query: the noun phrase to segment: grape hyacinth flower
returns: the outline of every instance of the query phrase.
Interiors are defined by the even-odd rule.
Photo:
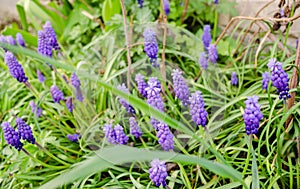
[[[20,136],[18,132],[17,132],[11,127],[9,122],[3,122],[1,126],[2,126],[3,131],[5,140],[7,141],[7,143],[14,147],[19,151],[23,148],[23,145],[20,140]]]
[[[169,0],[165,0],[163,1],[164,7],[164,11],[167,16],[170,14],[170,4]]]
[[[215,64],[217,61],[218,57],[218,53],[215,45],[214,44],[210,44],[208,48],[208,58],[211,63]]]
[[[182,103],[184,106],[188,106],[189,104],[189,98],[190,92],[188,87],[183,77],[182,76],[182,72],[180,70],[176,69],[177,70],[173,70],[172,76],[174,88],[175,96],[179,99],[180,99]]]
[[[16,39],[19,45],[23,47],[26,47],[24,39],[22,35],[23,34],[17,33],[16,35]]]
[[[50,89],[51,94],[54,102],[56,103],[60,103],[61,100],[64,100],[64,95],[62,91],[55,85],[52,85]]]
[[[160,144],[163,149],[163,150],[167,151],[175,149],[174,148],[174,139],[173,141],[174,136],[171,132],[168,126],[164,123],[160,122],[157,126],[158,130],[157,135],[159,144]]]
[[[20,136],[22,139],[27,141],[33,144],[35,144],[35,139],[32,133],[32,131],[29,125],[28,126],[24,120],[20,118],[16,118],[16,123],[18,130],[18,132]]]
[[[202,69],[207,70],[208,66],[208,62],[206,56],[207,55],[203,52],[200,53],[199,63]]]
[[[214,4],[219,4],[219,0],[214,0]]]
[[[203,45],[205,50],[208,50],[208,48],[212,40],[211,33],[210,35],[211,29],[210,25],[204,25],[202,39]]]
[[[157,63],[158,51],[158,44],[156,38],[156,33],[152,30],[148,28],[146,28],[143,34],[144,38],[144,50],[147,55],[150,59],[151,64],[155,67],[157,67],[160,65]]]
[[[73,112],[74,106],[73,101],[71,97],[67,97],[66,104],[67,109],[71,112]]]
[[[269,60],[268,66],[272,73],[271,79],[272,81],[273,86],[277,88],[277,93],[279,94],[279,98],[282,99],[286,100],[286,99],[291,97],[289,93],[289,85],[288,87],[289,80],[288,75],[283,69],[282,64],[281,62],[277,62],[275,58]]]
[[[116,126],[115,124],[114,131],[115,129],[116,142],[119,144],[123,144],[121,145],[127,144],[128,138],[124,132],[123,127],[118,124]]]
[[[54,30],[51,24],[52,23],[48,21],[44,24],[43,28],[47,37],[49,41],[49,45],[56,50],[60,50],[59,44],[58,44],[56,35]]]
[[[67,134],[67,138],[72,142],[78,142],[79,138],[80,138],[80,134],[76,133],[77,134]]]
[[[17,43],[15,39],[10,35],[8,36],[6,36],[6,40],[8,44],[13,45],[17,45]]]
[[[161,90],[160,83],[157,79],[158,78],[150,77],[148,81],[148,85],[145,89],[147,93],[147,103],[152,106],[163,112],[164,112],[164,104],[162,98],[160,94]]]
[[[73,72],[70,79],[71,83],[75,88],[76,89],[80,88],[81,83],[78,77],[75,72]]]
[[[137,0],[137,2],[139,6],[139,8],[142,8],[143,6],[144,0]]]
[[[39,82],[43,83],[45,80],[45,78],[43,74],[42,74],[40,70],[37,70],[37,74]]]
[[[193,93],[190,98],[190,114],[194,123],[198,126],[199,125],[205,127],[207,123],[207,116],[208,114],[204,107],[204,101],[200,91],[196,91],[198,92]]]
[[[3,43],[7,44],[7,40],[5,36],[1,35],[0,36],[0,42]]]
[[[264,117],[263,116],[260,110],[260,106],[258,102],[258,99],[260,99],[256,96],[251,96],[253,97],[248,97],[246,101],[245,100],[246,107],[244,111],[244,115],[243,116],[246,128],[246,133],[247,135],[251,134],[255,134],[258,133],[259,125],[260,120]]]
[[[167,170],[167,169],[164,161],[159,161],[159,159],[155,159],[151,161],[151,168],[149,170],[150,178],[154,184],[158,187],[161,185],[164,187],[167,185],[166,180],[167,175],[168,177]]]
[[[147,84],[144,79],[144,76],[141,74],[137,74],[135,78],[135,82],[136,81],[139,93],[144,97],[147,97],[147,93],[145,89],[146,89],[147,85]]]
[[[16,58],[11,52],[7,51],[5,54],[5,62],[7,65],[9,69],[12,76],[19,82],[23,82],[23,83],[27,82],[28,78],[26,77],[23,69],[21,65],[22,64],[19,64]]]
[[[268,85],[271,79],[270,73],[268,72],[264,72],[262,76],[262,89],[265,89],[267,92],[268,88]]]
[[[69,82],[67,78],[66,75],[62,74],[62,77],[66,83],[67,85]]]
[[[235,86],[238,84],[238,78],[236,74],[236,72],[232,72],[231,77],[231,84]]]
[[[113,144],[117,144],[116,139],[116,133],[114,129],[113,129],[111,124],[106,124],[103,129],[103,130],[105,133],[105,137],[109,143]]]
[[[130,117],[129,119],[130,129],[130,134],[134,136],[136,138],[140,138],[138,137],[142,136],[142,132],[140,127],[138,125],[134,117]]]
[[[123,98],[120,97],[119,102],[126,110],[128,113],[132,113],[134,114],[136,113],[134,108]],[[129,90],[127,88],[124,83],[123,84],[118,86],[117,88],[122,91],[129,94]]]
[[[49,43],[49,39],[45,31],[38,31],[38,50],[39,54],[44,55],[51,58],[52,56],[52,47]]]
[[[30,105],[32,109],[32,113],[36,113],[36,117],[40,117],[42,114],[42,109],[39,107],[37,107],[33,100],[31,101],[30,101],[29,105]]]

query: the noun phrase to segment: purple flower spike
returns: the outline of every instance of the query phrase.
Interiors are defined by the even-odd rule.
[[[268,86],[271,79],[270,73],[268,72],[264,72],[262,76],[262,89],[265,89],[267,91],[268,90]]]
[[[149,78],[148,83],[148,87],[145,89],[147,93],[147,103],[152,106],[163,112],[164,112],[164,104],[162,98],[160,94],[161,90],[160,83],[156,78],[152,77],[153,78]]]
[[[23,148],[23,144],[20,141],[20,136],[18,132],[17,132],[11,127],[9,122],[3,122],[1,126],[2,126],[3,131],[5,140],[6,140],[8,144],[14,147],[19,151]]]
[[[52,85],[50,89],[51,94],[54,102],[56,103],[60,103],[61,100],[64,100],[64,97],[63,93],[57,86],[53,85]]]
[[[19,45],[23,47],[26,47],[24,39],[22,35],[23,34],[17,33],[16,35],[16,39]]]
[[[158,46],[156,38],[156,34],[153,30],[149,29],[145,29],[144,34],[143,32],[144,40],[144,50],[149,58],[151,63],[154,67],[158,67],[160,65],[157,63],[158,51]]]
[[[74,134],[67,134],[67,138],[72,142],[78,142],[79,138],[80,138],[80,134],[76,134],[78,133]]]
[[[70,79],[71,81],[71,83],[75,88],[76,89],[80,88],[81,83],[78,77],[75,72],[73,72]]]
[[[105,131],[105,136],[108,142],[112,144],[117,144],[116,139],[116,133],[114,129],[113,129],[111,124],[106,124],[103,129],[104,133]]]
[[[190,114],[192,117],[193,122],[198,126],[199,125],[205,127],[207,123],[207,116],[208,114],[204,107],[204,101],[200,91],[196,91],[198,92],[193,93],[190,98]]]
[[[210,35],[211,29],[210,25],[204,25],[202,39],[203,45],[205,50],[208,50],[208,48],[212,40],[211,33]]]
[[[143,6],[144,0],[137,0],[137,2],[139,6],[139,8],[142,8]]]
[[[44,31],[38,31],[38,50],[39,54],[44,55],[48,57],[52,57],[52,47],[53,46],[49,45],[49,39],[47,35]]]
[[[84,98],[82,92],[80,88],[78,89],[76,89],[76,99],[81,102],[82,102]]]
[[[208,63],[206,55],[204,52],[201,52],[200,54],[199,63],[202,69],[207,70],[208,66]]]
[[[151,168],[149,170],[150,178],[154,184],[158,187],[161,185],[165,187],[167,185],[166,180],[167,175],[168,177],[167,170],[167,169],[164,161],[159,161],[159,159],[155,159],[151,161]]]
[[[119,144],[123,145],[127,144],[128,138],[124,132],[123,127],[118,124],[114,126],[114,128],[116,136],[116,142]]]
[[[128,113],[132,113],[134,114],[136,113],[134,108],[127,102],[129,101],[127,101],[123,98],[120,97],[119,102],[126,110]],[[129,90],[127,88],[124,83],[123,84],[118,86],[117,88],[122,91],[129,94]]]
[[[247,135],[251,134],[255,134],[258,133],[259,125],[260,120],[264,117],[263,116],[260,110],[260,106],[258,102],[258,99],[260,99],[256,96],[251,96],[253,97],[248,97],[246,101],[245,100],[246,107],[244,111],[244,115],[243,116],[246,128],[246,133]]]
[[[144,79],[144,76],[140,74],[137,74],[135,78],[135,82],[136,81],[139,93],[144,97],[147,97],[147,93],[145,89],[146,89],[147,85],[147,84]]]
[[[32,113],[34,113],[35,114],[36,112],[36,117],[40,117],[42,114],[42,109],[39,107],[37,107],[33,100],[31,101],[30,101],[29,105],[30,105],[32,109]]]
[[[0,35],[0,42],[3,43],[7,44],[8,43],[6,37],[2,35]]]
[[[9,69],[11,74],[17,81],[25,83],[28,79],[25,75],[24,71],[21,65],[22,64],[19,64],[16,58],[11,52],[7,51],[5,54],[5,62],[7,65]]]
[[[214,4],[219,4],[219,0],[214,0]]]
[[[15,39],[10,35],[6,37],[7,43],[11,45],[17,45],[17,43]]]
[[[67,109],[71,112],[73,112],[74,106],[73,101],[71,97],[67,97],[66,104]]]
[[[56,50],[60,50],[59,44],[58,44],[56,35],[54,30],[51,24],[51,22],[47,21],[44,25],[43,27],[46,35],[49,40],[49,45]]]
[[[188,106],[189,104],[189,96],[190,94],[189,89],[183,77],[182,76],[182,72],[180,70],[176,69],[177,70],[173,70],[172,76],[174,88],[174,91],[177,98],[181,100],[181,101],[184,106]]]
[[[42,74],[40,70],[37,70],[37,74],[39,82],[43,83],[45,80],[45,78],[43,74]]]
[[[32,131],[29,125],[28,126],[24,120],[20,118],[16,118],[16,123],[18,130],[19,133],[22,139],[27,141],[33,144],[35,144],[35,139],[32,133]]]
[[[140,127],[138,125],[134,117],[130,117],[129,119],[130,127],[130,134],[134,136],[136,138],[140,138],[138,137],[142,136],[142,132]]]
[[[160,122],[157,126],[158,130],[157,135],[159,144],[160,144],[163,149],[163,150],[167,151],[175,149],[174,148],[174,139],[173,141],[174,136],[171,132],[168,126],[164,123]]]
[[[289,93],[289,85],[288,87],[289,81],[288,75],[283,69],[282,64],[281,62],[277,62],[275,58],[269,60],[268,66],[272,73],[271,79],[272,81],[273,86],[277,88],[277,93],[279,94],[279,98],[282,99],[286,100],[286,99],[291,97]]]
[[[170,4],[169,0],[165,0],[163,1],[164,5],[164,11],[167,16],[170,14]]]
[[[235,86],[238,84],[238,78],[236,74],[236,72],[232,72],[231,79],[231,83],[234,87]]]
[[[218,57],[218,53],[215,45],[214,44],[210,44],[208,48],[208,58],[211,63],[215,64],[217,61]]]

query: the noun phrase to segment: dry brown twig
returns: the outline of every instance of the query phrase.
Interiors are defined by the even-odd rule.
[[[161,2],[161,10],[160,17],[162,18],[163,26],[163,43],[162,56],[162,60],[160,65],[160,69],[163,81],[166,82],[166,75],[165,58],[165,53],[166,43],[167,27],[166,29],[167,18],[164,12],[164,5],[163,0],[159,1]],[[164,88],[162,85],[162,89],[164,93]]]
[[[258,57],[260,50],[261,50],[264,43],[269,35],[270,35],[271,31],[270,29],[268,32],[267,30],[267,32],[263,38],[260,42],[260,43],[256,51],[255,58],[254,69],[256,69],[258,62]]]
[[[181,17],[181,22],[182,24],[186,15],[189,3],[189,0],[186,0],[184,5],[184,9]]]

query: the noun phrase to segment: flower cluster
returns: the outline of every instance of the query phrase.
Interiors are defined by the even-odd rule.
[[[238,78],[236,72],[232,72],[231,77],[231,84],[234,85],[234,86],[238,84]]]
[[[160,82],[157,79],[157,78],[152,77],[148,79],[148,85],[145,89],[147,93],[147,103],[150,105],[163,112],[164,110],[164,104],[162,98],[160,94],[161,90]]]
[[[134,113],[136,113],[134,108],[123,98],[120,98],[119,101],[120,104],[125,108],[128,113],[136,114]],[[117,88],[122,91],[128,94],[129,94],[129,90],[127,88],[124,83],[123,84],[118,86]]]
[[[260,120],[264,117],[263,116],[260,110],[260,106],[258,102],[258,99],[260,99],[256,96],[251,96],[253,97],[248,97],[246,101],[245,100],[246,107],[244,111],[244,115],[243,115],[246,128],[246,135],[255,134],[258,132],[259,124]]]
[[[207,60],[206,53],[205,52],[201,52],[200,54],[199,63],[201,68],[205,70],[207,70],[208,66],[208,61]]]
[[[55,85],[52,85],[50,89],[51,94],[54,102],[56,103],[60,103],[61,100],[64,101],[64,95],[62,91]]]
[[[37,107],[33,100],[31,101],[30,101],[29,105],[30,105],[32,109],[32,113],[33,113],[37,116],[35,117],[40,117],[42,114],[42,109],[39,107]]]
[[[170,4],[169,0],[164,0],[163,3],[164,7],[164,11],[167,16],[170,14]]]
[[[157,63],[158,51],[158,44],[156,38],[156,34],[153,30],[149,29],[145,29],[144,34],[143,32],[144,40],[144,50],[147,55],[150,59],[151,64],[155,67],[157,67],[160,65]]]
[[[139,8],[142,8],[143,6],[144,0],[137,0],[137,2],[139,6]]]
[[[74,106],[73,101],[71,97],[67,97],[66,104],[67,109],[71,112],[73,112]]]
[[[264,72],[262,75],[262,89],[265,89],[267,91],[268,90],[268,86],[271,79],[271,77],[269,72]]]
[[[25,83],[28,79],[25,75],[24,71],[21,65],[22,64],[19,64],[16,58],[11,52],[7,51],[5,54],[5,62],[7,65],[9,69],[11,74],[17,81]]]
[[[202,42],[205,49],[206,50],[208,50],[208,48],[212,40],[211,33],[210,35],[211,29],[210,25],[204,25],[203,29]]]
[[[79,138],[80,138],[80,134],[76,133],[74,134],[67,134],[67,138],[72,142],[78,142]]]
[[[58,44],[56,35],[54,29],[52,27],[51,22],[47,21],[44,25],[43,28],[46,36],[48,40],[48,44],[55,50],[60,50],[59,44]]]
[[[272,81],[273,86],[277,88],[277,93],[279,94],[279,98],[282,99],[286,100],[286,99],[291,97],[289,93],[289,87],[288,85],[289,81],[288,74],[283,70],[282,63],[277,61],[276,60],[275,58],[269,60],[268,66],[272,73],[271,79]]]
[[[208,48],[208,58],[211,63],[215,64],[217,61],[218,57],[218,53],[215,45],[214,44],[210,44]]]
[[[197,126],[200,125],[204,127],[206,126],[207,122],[207,116],[208,114],[204,107],[204,101],[202,95],[203,94],[199,91],[193,93],[190,98],[190,114],[192,117],[192,119]]]
[[[147,84],[144,79],[144,76],[141,74],[137,74],[135,78],[135,82],[136,80],[138,90],[141,95],[146,98],[147,97],[147,93],[145,89],[147,88]]]
[[[151,161],[151,168],[149,170],[150,178],[154,184],[158,187],[161,185],[164,186],[168,185],[166,183],[167,171],[166,166],[164,161],[159,161],[159,159],[155,159]]]
[[[73,72],[70,79],[71,81],[71,83],[74,87],[76,91],[76,95],[77,101],[78,99],[81,103],[82,102],[84,98],[83,99],[83,95],[80,87],[81,85],[81,83],[77,75],[75,75],[77,74]]]
[[[113,128],[111,124],[106,124],[103,129],[104,133],[105,131],[105,136],[108,142],[112,144],[127,144],[128,138],[124,132],[123,127],[118,124]]]
[[[19,133],[21,138],[24,140],[25,140],[33,144],[35,144],[35,139],[32,133],[32,131],[30,127],[26,123],[23,119],[19,118],[16,118],[16,123],[18,130]]]
[[[190,94],[189,89],[183,77],[182,76],[182,72],[180,70],[176,69],[177,70],[173,70],[172,76],[174,88],[174,91],[177,98],[181,100],[181,101],[184,106],[188,106],[189,104],[189,96]]]
[[[173,150],[174,148],[174,139],[173,141],[174,136],[171,132],[169,128],[165,123],[159,122],[157,126],[158,130],[157,135],[158,139],[158,143],[160,144],[164,151],[166,151]]]
[[[130,117],[129,119],[130,129],[130,134],[134,136],[136,138],[140,138],[138,137],[142,136],[142,132],[140,127],[138,125],[134,117]]]
[[[14,147],[18,150],[20,151],[23,147],[23,145],[20,141],[20,134],[17,132],[11,127],[9,122],[3,122],[1,126],[2,126],[3,131],[5,140],[7,141],[7,143]]]

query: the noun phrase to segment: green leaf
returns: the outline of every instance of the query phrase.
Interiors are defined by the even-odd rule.
[[[115,14],[119,14],[121,10],[120,1],[118,0],[105,0],[103,4],[102,15],[103,19],[105,23],[109,21]]]
[[[225,178],[229,178],[243,183],[242,175],[231,167],[196,156],[192,155],[184,155],[177,153],[172,152],[152,151],[125,146],[117,145],[118,146],[108,147],[103,149],[95,152],[95,155],[92,156],[81,162],[77,164],[69,171],[64,173],[41,186],[40,189],[56,188],[60,186],[65,184],[70,183],[76,180],[95,173],[100,172],[115,165],[119,165],[124,163],[138,161],[150,161],[155,158],[160,158],[158,159],[172,161],[184,164],[188,164],[197,165],[201,166]]]
[[[26,19],[26,15],[23,5],[23,4],[21,1],[17,3],[16,8],[18,12],[19,16],[19,17],[21,21],[22,26],[25,31],[28,31],[28,24]]]

